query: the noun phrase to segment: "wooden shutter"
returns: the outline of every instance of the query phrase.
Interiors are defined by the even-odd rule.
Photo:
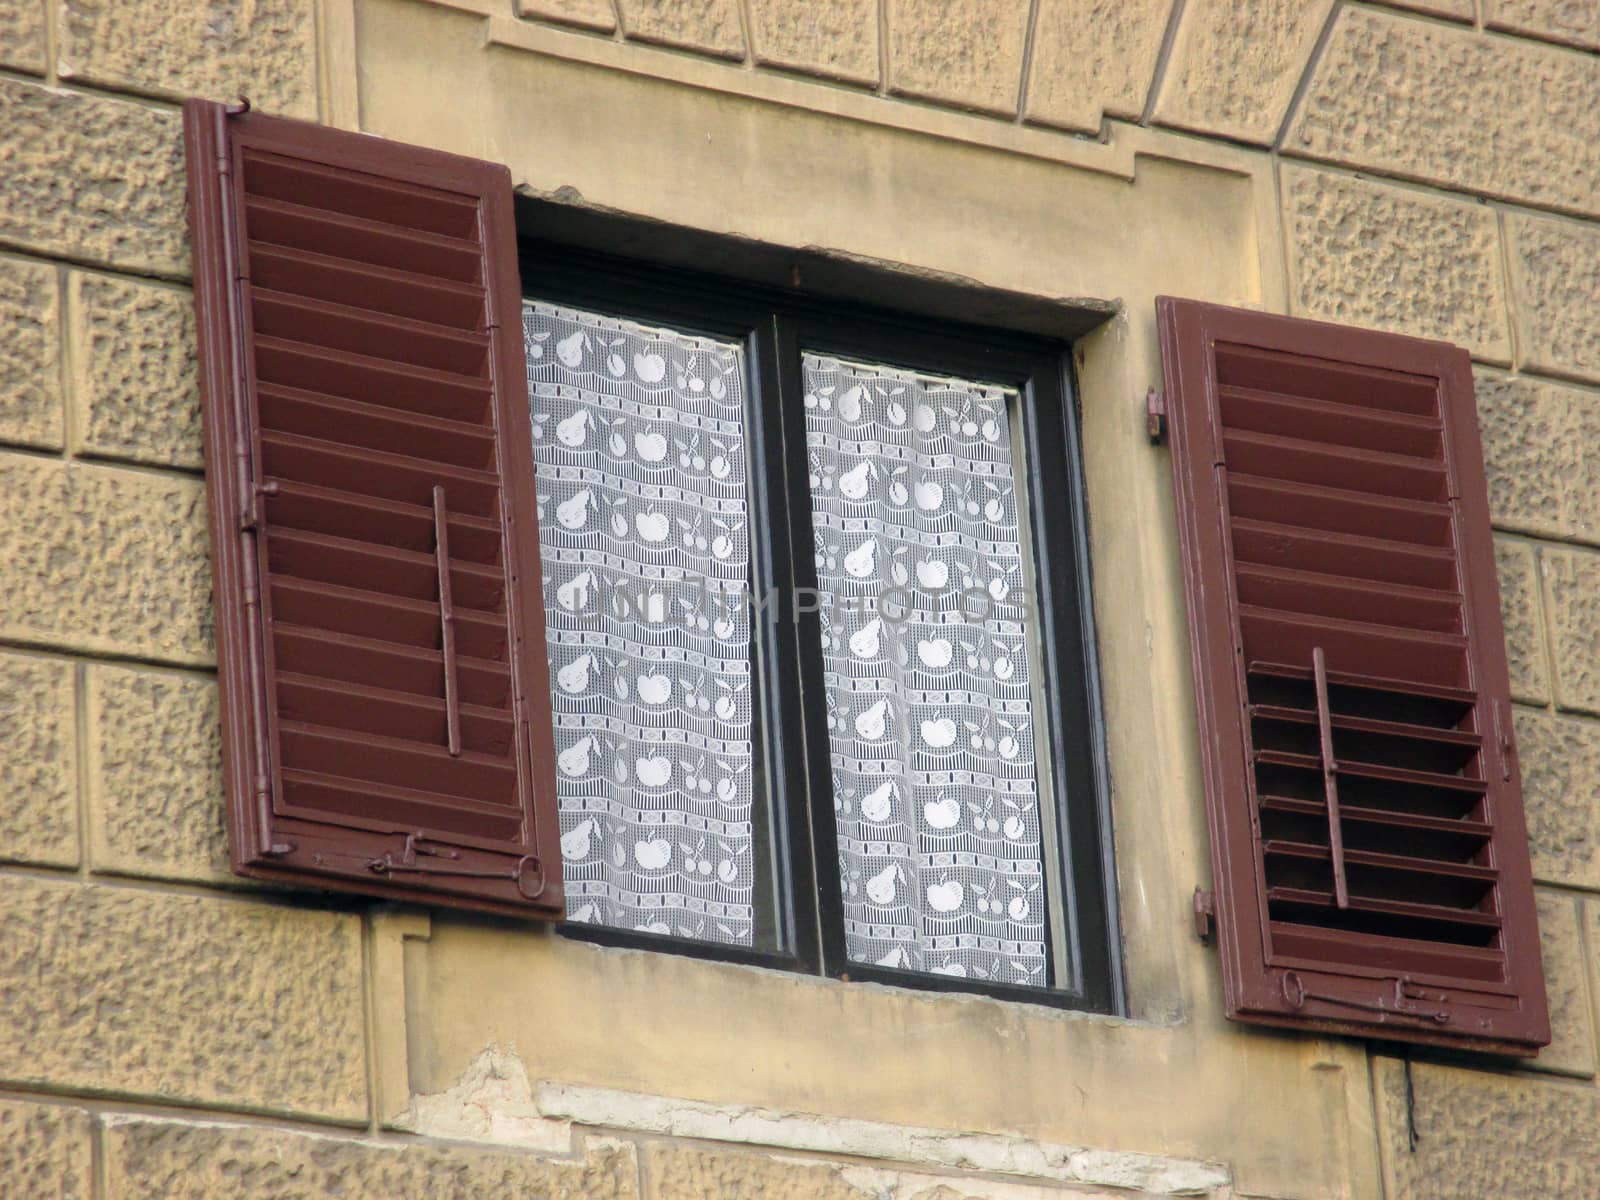
[[[185,115],[227,789],[234,865],[240,873],[428,902],[558,916],[563,904],[517,257],[508,171],[483,162],[190,100]]]
[[[1549,1037],[1539,940],[1511,724],[1508,675],[1468,354],[1445,344],[1162,297],[1157,302],[1213,854],[1217,930],[1229,1016],[1243,1020],[1532,1054]]]

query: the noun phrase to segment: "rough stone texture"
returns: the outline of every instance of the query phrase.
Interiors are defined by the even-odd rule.
[[[1504,363],[1511,358],[1495,217],[1486,207],[1446,200],[1414,191],[1298,167],[1284,166],[1282,180],[1292,263],[1292,296],[1300,315],[1462,343],[1477,357]]]
[[[315,118],[317,109],[315,0],[141,0],[136,5],[109,0],[64,0],[59,25],[57,64],[59,76],[176,99],[194,94],[224,101],[247,95],[258,109],[280,115]]]
[[[1475,0],[1375,0],[1386,7],[1404,9],[1472,23],[1476,19]]]
[[[1537,896],[1544,969],[1553,1042],[1542,1050],[1530,1065],[1540,1070],[1591,1077],[1595,1072],[1595,1050],[1588,977],[1580,915],[1583,905],[1571,896],[1540,891]]]
[[[1534,877],[1543,882],[1600,890],[1600,721],[1554,717],[1520,708],[1514,719]]]
[[[1596,297],[1600,297],[1600,228],[1570,222],[1510,214],[1507,218],[1508,246],[1520,352],[1524,367],[1600,380],[1600,322],[1595,319]]]
[[[1539,576],[1534,550],[1527,543],[1496,540],[1496,551],[1500,598],[1513,699],[1524,702],[1545,703],[1550,698],[1544,636],[1539,613]]]
[[[519,17],[540,19],[608,32],[616,29],[616,16],[613,0],[516,0],[515,11]]]
[[[691,49],[718,56],[739,59],[745,56],[744,35],[737,0],[619,0],[623,26],[630,38]]]
[[[44,6],[36,0],[0,0],[0,66],[38,74],[45,70],[47,54],[45,33]]]
[[[66,92],[0,77],[0,223],[0,240],[37,250],[149,272],[175,274],[188,271],[181,134],[178,114],[124,101]]]
[[[635,1153],[629,1144],[590,1142],[583,1158],[551,1160],[527,1154],[431,1144],[330,1137],[250,1126],[187,1123],[137,1118],[112,1118],[107,1124],[107,1167],[110,1200],[205,1200],[225,1196],[239,1200],[433,1200],[525,1197],[540,1200],[631,1200],[638,1195]]]
[[[1553,651],[1556,659],[1554,675],[1557,704],[1565,708],[1600,713],[1600,553],[1546,547],[1541,554]]]
[[[15,1101],[0,1101],[0,1174],[7,1200],[88,1200],[92,1186],[91,1115],[80,1109]]]
[[[877,0],[750,0],[751,37],[755,59],[760,64],[787,68],[849,82],[876,84],[879,78],[879,28]]]
[[[1188,0],[1171,54],[1154,114],[1157,122],[1267,145],[1275,140],[1305,66],[1329,12],[1333,0],[1269,0],[1241,5],[1237,0]]]
[[[220,764],[220,723],[215,682],[200,676],[94,664],[89,668],[87,693],[89,742],[87,763],[90,812],[90,860],[94,870],[200,881],[231,881]]]
[[[75,272],[69,281],[69,303],[74,339],[72,404],[79,451],[153,464],[199,468],[203,463],[192,297],[187,291]]]
[[[1134,119],[1141,117],[1162,43],[1171,0],[1040,0],[1037,13],[1025,113],[1032,120],[1069,129],[1098,132],[1104,115]]]
[[[1476,382],[1477,407],[1490,492],[1491,513],[1496,526],[1533,534],[1600,543],[1600,414],[1600,395],[1533,378],[1480,373]]]
[[[884,0],[888,7],[889,65],[890,87],[896,93],[946,103],[964,108],[1006,114],[1015,114],[1020,86],[1030,4],[1025,0]]]
[[[11,1082],[139,1095],[156,1098],[361,1120],[366,1113],[362,965],[358,916],[188,895],[9,876],[0,879],[0,1025],[10,1032],[0,1043],[0,1077]]]
[[[0,349],[0,441],[53,449],[61,448],[63,427],[59,354],[60,329],[57,272],[46,264],[0,257]]]
[[[1534,1200],[1591,1195],[1599,1161],[1593,1132],[1600,1123],[1600,1093],[1587,1084],[1566,1083],[1413,1062],[1411,1070],[1414,1102],[1410,1107],[1418,1132],[1414,1151],[1408,1145],[1406,1075],[1402,1060],[1378,1057],[1374,1062],[1379,1127],[1388,1179],[1387,1195],[1412,1200]]]
[[[0,453],[0,596],[0,637],[190,663],[209,663],[213,658],[208,548],[203,485],[197,480]]]
[[[64,661],[0,652],[0,859],[56,866],[75,866],[79,860],[73,666]]]
[[[846,1182],[837,1163],[812,1163],[764,1155],[664,1146],[648,1150],[645,1165],[650,1200],[745,1200],[756,1195],[768,1200],[872,1200],[874,1194]]]
[[[1284,149],[1537,205],[1600,213],[1600,108],[1592,101],[1600,86],[1600,58],[1509,38],[1486,38],[1472,30],[1347,6],[1342,9]]]
[[[1593,0],[1483,0],[1485,23],[1489,28],[1507,30],[1591,49],[1600,49],[1600,5]]]

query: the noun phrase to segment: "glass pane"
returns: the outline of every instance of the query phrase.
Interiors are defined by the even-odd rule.
[[[569,920],[748,947],[771,941],[771,876],[766,817],[755,780],[745,429],[746,363],[742,346],[537,302],[526,302],[524,315],[558,767],[557,780]]]
[[[838,843],[848,956],[856,962],[1019,985],[1048,986],[1049,900],[1044,849],[1054,830],[1042,826],[1034,727],[1033,666],[1025,616],[1032,583],[1018,513],[1018,459],[1012,421],[1019,395],[1014,390],[805,354],[803,361],[807,436]]]

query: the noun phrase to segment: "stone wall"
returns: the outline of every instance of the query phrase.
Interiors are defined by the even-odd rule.
[[[259,109],[361,127],[356,55],[368,15],[354,0],[0,0],[0,930],[0,1192],[20,1198],[419,1196],[1040,1198],[1047,1195],[1228,1194],[1248,1130],[1180,1160],[1043,1145],[1036,1160],[973,1157],[916,1142],[740,1136],[541,1104],[528,1083],[481,1112],[522,1112],[541,1132],[393,1121],[380,1103],[384,995],[404,972],[379,953],[378,909],[249,885],[227,873],[177,98],[249,96]],[[1474,354],[1556,1041],[1534,1064],[1369,1052],[1372,1125],[1341,1150],[1352,1162],[1376,1148],[1389,1198],[1586,1195],[1600,1171],[1595,1015],[1600,966],[1600,5],[1591,0],[1120,0],[439,0],[440,15],[480,22],[489,43],[1042,160],[1144,142],[1175,159],[1221,156],[1271,186],[1276,211],[1256,226],[1290,312],[1458,341]],[[1277,1195],[1373,1195],[1357,1169],[1273,1191]],[[1221,1031],[1286,1055],[1317,1056],[1317,1042]]]

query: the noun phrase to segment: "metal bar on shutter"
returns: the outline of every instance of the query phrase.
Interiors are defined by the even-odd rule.
[[[437,564],[448,747],[451,756],[459,756],[461,752],[460,711],[456,661],[455,622],[451,592],[446,493],[442,485],[434,485],[432,492]]]
[[[1313,648],[1313,667],[1320,740],[1320,751],[1329,833],[1329,843],[1336,908],[1345,909],[1349,907],[1349,898],[1345,869],[1341,815],[1338,794],[1337,769],[1333,745],[1325,653],[1321,646]]]

